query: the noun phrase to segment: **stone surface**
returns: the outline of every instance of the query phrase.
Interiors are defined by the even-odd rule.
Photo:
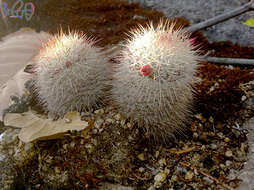
[[[254,184],[253,178],[254,174],[254,118],[253,118],[249,120],[249,121],[243,128],[248,130],[249,131],[248,136],[249,152],[248,156],[248,160],[245,165],[243,169],[238,173],[236,174],[239,178],[243,180],[243,181],[239,187],[238,189],[241,190],[253,190]]]
[[[208,19],[218,15],[232,10],[248,2],[248,0],[197,0],[193,1],[187,0],[127,0],[130,2],[136,2],[140,3],[143,7],[153,8],[162,11],[166,16],[171,17],[182,16],[188,18],[192,24],[201,22]],[[209,40],[214,41],[231,41],[234,43],[238,43],[242,45],[249,46],[254,46],[254,37],[253,33],[254,29],[241,23],[254,16],[253,10],[234,18],[222,23],[218,24],[207,29],[203,30],[204,34]]]

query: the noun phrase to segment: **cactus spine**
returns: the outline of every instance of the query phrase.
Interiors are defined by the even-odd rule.
[[[187,119],[191,112],[191,108],[193,99],[193,90],[192,85],[195,80],[195,75],[197,64],[199,57],[195,48],[192,44],[188,33],[180,29],[174,29],[174,24],[165,23],[161,22],[156,29],[151,23],[147,28],[141,27],[133,31],[124,46],[119,57],[119,63],[115,69],[114,80],[112,86],[112,98],[119,107],[123,115],[138,123],[140,127],[144,128],[152,136],[165,139],[169,137],[174,137],[174,132],[181,132],[185,125]]]
[[[67,35],[61,32],[57,35],[52,37],[44,46],[39,53],[35,60],[36,64],[35,73],[35,90],[39,99],[39,103],[43,105],[46,111],[57,116],[62,116],[70,111],[76,111],[89,110],[93,107],[98,105],[103,97],[107,83],[109,74],[109,66],[106,57],[101,49],[101,48],[95,46],[95,42],[92,38],[87,38],[86,35],[75,32],[70,32]]]

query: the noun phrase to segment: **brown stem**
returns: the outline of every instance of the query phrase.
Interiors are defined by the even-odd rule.
[[[231,11],[224,13],[213,18],[207,20],[203,22],[196,24],[193,25],[187,28],[187,31],[191,32],[195,32],[199,30],[204,29],[213,25],[220,23],[237,16],[249,11],[254,10],[254,0],[252,0],[248,3],[247,3],[244,5]]]

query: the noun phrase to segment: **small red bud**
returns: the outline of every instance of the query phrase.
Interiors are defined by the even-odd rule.
[[[196,38],[193,38],[189,40],[191,46],[195,45],[196,41]]]
[[[68,60],[65,64],[67,68],[71,67],[72,65],[73,64],[69,61]]]
[[[153,70],[150,65],[145,65],[141,67],[140,71],[143,76],[148,76]]]

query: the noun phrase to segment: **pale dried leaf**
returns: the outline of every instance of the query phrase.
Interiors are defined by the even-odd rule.
[[[53,121],[49,119],[44,119],[37,116],[37,115],[30,111],[21,114],[11,113],[7,113],[4,119],[4,125],[22,128],[19,135],[20,140],[21,140],[26,143],[29,142],[39,139],[52,139],[53,136],[57,137],[59,133],[60,134],[61,134],[65,133],[70,130],[75,130],[79,131],[81,130],[88,129],[89,127],[89,123],[85,121],[82,121],[78,112],[73,112],[67,113],[63,119],[58,119],[57,121]]]

